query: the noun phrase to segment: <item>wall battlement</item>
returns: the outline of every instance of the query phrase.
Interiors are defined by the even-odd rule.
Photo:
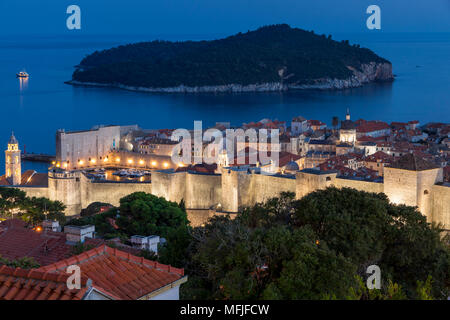
[[[445,229],[450,230],[450,185],[443,183],[442,167],[423,170],[407,170],[396,168],[386,168],[384,183],[336,177],[337,172],[307,169],[297,172],[295,176],[268,175],[245,169],[222,168],[222,174],[208,174],[185,171],[177,172],[171,169],[152,172],[152,183],[128,183],[108,182],[96,183],[87,178],[83,173],[75,171],[70,172],[50,171],[48,177],[48,187],[18,187],[30,196],[45,197],[63,202],[67,206],[66,215],[75,215],[92,202],[106,202],[118,206],[120,198],[137,191],[147,192],[177,203],[184,199],[186,208],[192,212],[207,210],[235,213],[244,208],[277,196],[282,192],[294,192],[298,199],[314,191],[333,186],[340,188],[347,187],[368,192],[385,193],[393,203],[415,206],[426,216],[429,222],[441,223]],[[211,214],[202,213],[203,218],[195,219],[197,225],[202,223],[202,219],[207,219]]]

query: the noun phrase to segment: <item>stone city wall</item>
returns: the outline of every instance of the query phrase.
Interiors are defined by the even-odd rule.
[[[444,185],[433,185],[431,190],[432,204],[431,214],[433,222],[442,223],[445,229],[450,232],[450,187],[449,183]]]

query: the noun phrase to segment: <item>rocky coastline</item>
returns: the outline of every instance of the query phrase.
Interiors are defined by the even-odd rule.
[[[310,80],[308,84],[287,83],[277,82],[245,85],[235,84],[204,86],[197,86],[195,87],[182,85],[174,87],[151,87],[129,86],[118,83],[106,83],[84,82],[73,80],[64,83],[76,86],[112,87],[132,91],[155,93],[235,93],[258,92],[276,92],[292,90],[340,90],[359,87],[372,82],[389,82],[395,80],[392,71],[392,65],[389,63],[381,63],[369,62],[371,63],[361,65],[361,71],[349,66],[347,67],[353,72],[352,76],[346,79],[336,79],[326,78]]]

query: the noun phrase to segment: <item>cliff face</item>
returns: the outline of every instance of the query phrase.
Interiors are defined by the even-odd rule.
[[[131,86],[115,83],[108,84],[89,82],[69,81],[68,84],[91,86],[114,87],[126,90],[159,93],[206,93],[210,92],[214,93],[233,92],[271,92],[293,90],[317,89],[322,90],[339,90],[359,87],[371,82],[386,82],[393,81],[392,66],[390,63],[381,63],[369,62],[371,63],[361,65],[360,70],[347,66],[352,72],[352,76],[346,79],[340,79],[324,78],[313,80],[308,84],[296,84],[277,82],[254,84],[246,85],[234,84],[211,86],[188,86],[182,85],[174,87],[147,87]]]
[[[361,70],[358,70],[350,66],[346,66],[354,73],[351,77],[346,79],[335,79],[327,78],[314,80],[312,84],[302,85],[289,85],[289,88],[294,89],[343,89],[359,87],[370,82],[386,82],[393,81],[394,77],[392,73],[392,64],[388,63],[381,63],[369,62],[371,63],[361,65]]]

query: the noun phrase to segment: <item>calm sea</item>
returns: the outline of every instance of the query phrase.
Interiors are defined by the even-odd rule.
[[[270,118],[289,121],[294,116],[301,115],[310,119],[318,119],[330,124],[332,116],[344,117],[346,107],[350,108],[352,118],[376,119],[388,121],[404,121],[418,119],[422,124],[431,121],[450,122],[450,33],[398,34],[344,34],[333,36],[338,39],[349,39],[351,43],[358,43],[371,49],[381,56],[391,61],[396,79],[392,84],[373,84],[360,88],[342,91],[307,91],[283,93],[174,95],[139,93],[113,89],[74,87],[62,83],[70,79],[74,67],[86,54],[121,44],[155,39],[155,36],[56,36],[0,37],[0,147],[5,147],[12,129],[19,140],[23,151],[41,153],[55,153],[55,133],[58,128],[69,130],[87,129],[97,124],[137,124],[145,128],[193,128],[193,120],[202,120],[205,126],[220,121],[229,121],[233,125]],[[23,69],[30,74],[29,80],[23,83],[14,75]],[[4,153],[0,150],[0,175],[4,172]],[[24,167],[44,170],[46,166],[26,163]],[[169,40],[183,40],[190,37],[165,38]]]

